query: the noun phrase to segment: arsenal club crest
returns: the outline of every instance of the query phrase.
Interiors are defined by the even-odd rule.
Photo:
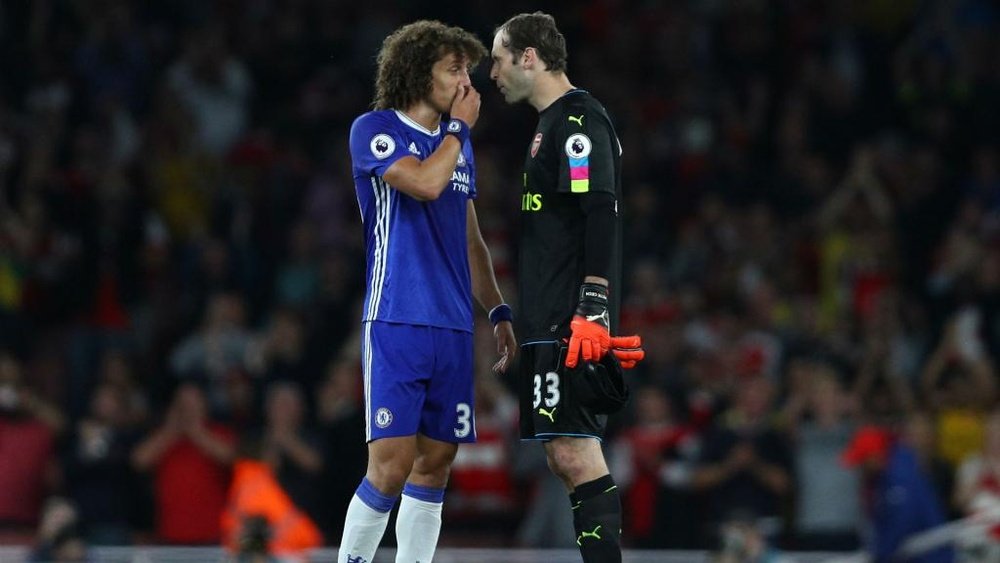
[[[543,134],[541,133],[537,133],[532,142],[530,150],[530,154],[533,159],[535,157],[539,149],[542,140]]]

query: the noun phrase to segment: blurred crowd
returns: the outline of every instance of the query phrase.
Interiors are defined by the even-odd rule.
[[[604,443],[625,502],[625,544],[634,547],[696,548],[717,545],[724,523],[749,523],[788,549],[853,549],[865,539],[864,479],[840,460],[857,427],[877,423],[914,451],[921,471],[952,518],[1000,500],[1000,444],[996,360],[1000,351],[1000,36],[1000,10],[989,0],[823,0],[671,1],[587,0],[552,11],[568,40],[570,79],[605,103],[622,137],[627,268],[621,331],[642,334],[648,358],[631,374],[632,400]],[[435,18],[473,30],[489,45],[494,27],[514,13],[536,9],[527,2],[349,2],[337,0],[18,0],[0,3],[0,505],[0,538],[76,553],[82,544],[219,544],[236,460],[265,462],[296,507],[315,521],[329,543],[339,539],[343,511],[366,465],[358,339],[364,253],[347,144],[350,121],[370,107],[375,55],[386,34],[414,18]],[[550,476],[537,445],[517,443],[513,382],[492,376],[491,330],[482,314],[477,321],[477,444],[460,449],[446,502],[443,543],[486,542],[548,547],[574,545],[564,492]],[[477,209],[507,299],[514,304],[521,166],[536,117],[529,107],[506,107],[486,75],[488,60],[473,77],[484,103],[473,137],[479,173]]]

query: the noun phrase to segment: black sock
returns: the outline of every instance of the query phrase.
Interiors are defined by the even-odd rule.
[[[580,534],[580,504],[576,492],[570,492],[569,497],[573,518],[574,529],[578,538]]]
[[[609,474],[578,486],[569,496],[573,505],[574,523],[577,535],[577,542],[585,563],[621,563],[620,537],[621,531],[621,506],[616,484]]]

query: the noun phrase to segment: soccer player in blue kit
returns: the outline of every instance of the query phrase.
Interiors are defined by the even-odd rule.
[[[367,472],[348,508],[338,559],[342,563],[370,563],[386,528],[390,511],[402,493],[397,520],[397,563],[431,562],[440,530],[444,490],[459,443],[475,441],[473,398],[473,297],[490,313],[500,358],[493,369],[504,372],[516,352],[511,309],[505,304],[495,279],[488,250],[480,232],[473,201],[476,196],[475,164],[469,135],[479,116],[480,96],[471,84],[469,71],[488,54],[481,42],[467,31],[434,21],[419,21],[401,27],[385,39],[378,57],[375,110],[356,118],[349,137],[357,197],[363,219],[367,248],[366,297],[364,303],[362,357],[369,457]]]

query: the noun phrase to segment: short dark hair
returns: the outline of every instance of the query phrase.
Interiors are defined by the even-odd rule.
[[[432,67],[443,55],[452,54],[464,57],[470,66],[474,66],[487,56],[488,52],[479,39],[472,34],[459,27],[449,27],[439,21],[421,20],[399,28],[385,39],[377,58],[376,90],[374,103],[375,109],[405,109],[428,95],[431,89]]]
[[[565,72],[567,65],[567,54],[564,36],[559,32],[554,19],[551,15],[539,11],[530,14],[524,13],[514,16],[498,27],[495,32],[506,32],[506,38],[502,43],[504,47],[509,49],[517,56],[530,46],[535,49],[539,57],[546,65],[548,72]]]

